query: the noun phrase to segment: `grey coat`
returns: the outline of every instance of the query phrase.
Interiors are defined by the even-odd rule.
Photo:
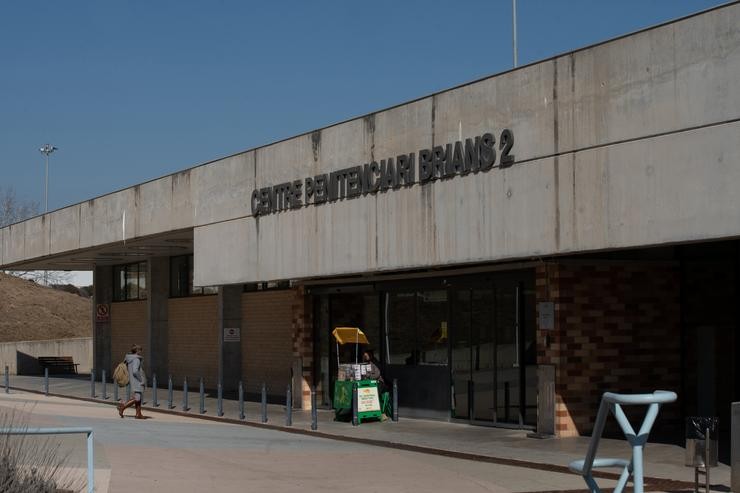
[[[132,392],[138,392],[143,393],[145,384],[146,384],[144,374],[142,368],[142,357],[137,354],[128,353],[125,357],[125,361],[128,369],[130,383]]]

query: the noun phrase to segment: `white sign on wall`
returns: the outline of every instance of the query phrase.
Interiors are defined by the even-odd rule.
[[[555,326],[555,307],[554,302],[548,302],[540,302],[537,304],[537,308],[539,316],[539,321],[538,328],[541,330],[554,330]]]
[[[240,342],[240,328],[223,328],[223,342]]]

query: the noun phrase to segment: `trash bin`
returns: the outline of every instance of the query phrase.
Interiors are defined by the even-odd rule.
[[[686,419],[686,446],[685,465],[690,467],[707,469],[709,467],[716,467],[718,462],[718,417],[690,417]]]

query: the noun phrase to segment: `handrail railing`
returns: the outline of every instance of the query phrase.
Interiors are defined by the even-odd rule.
[[[65,428],[0,428],[0,435],[50,435],[73,434],[85,434],[87,438],[87,489],[88,493],[93,493],[94,489],[94,478],[93,429],[84,427],[69,427]]]

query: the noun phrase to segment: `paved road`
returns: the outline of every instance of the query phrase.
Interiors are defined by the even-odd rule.
[[[16,392],[9,395],[0,394],[0,411],[19,409],[28,414],[27,421],[31,426],[91,426],[95,429],[97,491],[155,491],[159,493],[201,491],[223,492],[238,491],[310,492],[314,491],[371,492],[491,492],[564,490],[583,489],[583,483],[577,476],[516,467],[477,462],[344,442],[177,416],[153,414],[149,420],[120,419],[112,406]],[[84,441],[81,436],[60,439],[63,452],[69,455],[70,465],[84,466]]]

